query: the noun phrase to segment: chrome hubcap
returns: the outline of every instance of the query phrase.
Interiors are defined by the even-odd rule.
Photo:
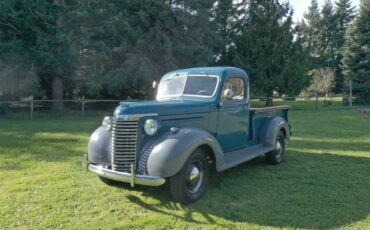
[[[279,158],[282,153],[283,149],[282,150],[282,145],[279,140],[276,142],[275,151],[276,149],[276,158]]]
[[[194,193],[198,192],[201,186],[203,179],[203,169],[200,162],[192,162],[188,168],[187,173],[186,181],[187,187],[190,192]]]

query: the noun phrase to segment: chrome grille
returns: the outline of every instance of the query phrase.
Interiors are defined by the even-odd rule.
[[[112,169],[116,171],[130,172],[130,165],[136,163],[136,148],[138,125],[138,120],[126,120],[116,119],[113,121],[112,134]]]

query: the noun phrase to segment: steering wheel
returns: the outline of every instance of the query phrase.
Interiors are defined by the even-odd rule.
[[[206,90],[199,90],[197,93],[197,95],[206,95],[207,96],[211,94]]]

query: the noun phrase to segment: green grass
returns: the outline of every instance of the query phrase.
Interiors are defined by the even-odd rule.
[[[206,195],[196,203],[184,206],[173,202],[166,186],[156,188],[142,187],[129,188],[129,186],[110,187],[100,182],[96,176],[83,170],[81,166],[81,156],[86,150],[88,136],[100,123],[102,117],[51,117],[39,116],[32,120],[25,118],[0,117],[0,229],[17,228],[27,229],[66,228],[80,229],[101,228],[181,228],[235,228],[252,229],[297,228],[320,229],[337,228],[370,229],[370,116],[346,110],[336,110],[308,111],[295,110],[289,113],[294,135],[287,149],[285,162],[277,166],[267,165],[261,157],[222,173],[213,175]]]
[[[295,100],[285,100],[277,98],[273,99],[274,105],[288,105],[294,110],[316,110],[316,99],[314,98],[307,99],[305,98],[298,98]],[[319,110],[344,110],[349,108],[343,105],[343,98],[341,97],[336,97],[328,98],[320,97],[318,98],[319,104]],[[252,102],[252,106],[255,107],[264,107],[265,103],[265,99],[253,99]],[[328,103],[332,103],[329,106]],[[355,106],[358,107],[360,106]]]

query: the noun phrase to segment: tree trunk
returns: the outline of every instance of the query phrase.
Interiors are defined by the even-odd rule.
[[[265,103],[265,107],[269,107],[273,106],[273,104],[272,91],[269,93],[268,93]]]
[[[57,101],[53,101],[52,105],[52,109],[55,111],[61,111],[63,108],[63,101],[62,103],[63,97],[63,78],[59,76],[55,76],[53,77],[52,86],[52,99]]]
[[[271,97],[267,97],[269,98],[266,98],[265,107],[269,107],[273,106],[273,99]]]
[[[349,97],[348,98],[349,102],[349,106],[352,110],[352,80],[350,80],[349,83]]]
[[[319,110],[319,107],[318,94],[316,90],[315,92],[316,106],[316,110]]]

